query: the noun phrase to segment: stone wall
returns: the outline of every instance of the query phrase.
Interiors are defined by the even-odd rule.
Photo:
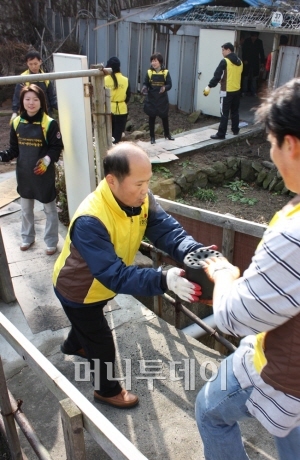
[[[286,194],[291,193],[285,186],[282,178],[276,167],[272,162],[266,161],[250,160],[244,157],[231,156],[221,161],[216,161],[210,166],[205,165],[191,171],[186,171],[178,178],[160,179],[150,185],[153,193],[158,195],[162,198],[174,200],[176,198],[194,188],[204,188],[214,186],[221,186],[235,178],[250,183],[254,183],[266,190]]]

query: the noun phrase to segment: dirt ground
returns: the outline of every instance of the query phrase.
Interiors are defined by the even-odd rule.
[[[248,188],[244,189],[244,197],[258,200],[252,205],[246,204],[233,200],[227,196],[234,193],[229,188],[221,187],[213,188],[211,194],[216,201],[203,201],[191,194],[185,195],[180,199],[183,203],[224,214],[228,213],[236,217],[260,223],[268,223],[276,211],[283,207],[292,197],[285,195],[279,195],[264,190],[250,183]],[[166,177],[179,177],[185,168],[193,169],[200,164],[208,165],[232,155],[244,156],[254,160],[270,160],[268,143],[263,136],[255,138],[238,138],[234,144],[224,145],[202,153],[186,155],[176,161],[164,164],[162,170]],[[217,117],[201,116],[196,123],[191,124],[186,114],[170,109],[169,116],[171,133],[175,134],[180,132],[211,125],[219,121]],[[129,103],[129,118],[132,122],[132,131],[137,130],[149,120],[143,111],[143,103],[134,101]],[[9,147],[10,116],[0,116],[0,151]],[[15,162],[0,164],[0,173],[15,169]],[[11,101],[5,101],[0,110],[10,109]],[[161,120],[157,117],[157,123],[161,124]],[[149,140],[148,134],[143,140]]]

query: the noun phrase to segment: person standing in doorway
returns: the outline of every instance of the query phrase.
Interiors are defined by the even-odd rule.
[[[170,133],[168,116],[169,108],[169,101],[167,92],[172,88],[172,82],[170,74],[163,64],[163,56],[158,52],[151,55],[150,59],[151,65],[145,77],[142,89],[142,94],[146,95],[144,106],[144,111],[149,117],[149,125],[151,144],[155,144],[155,122],[156,116],[159,116],[162,120],[165,138],[169,140],[174,140]]]
[[[221,46],[223,58],[216,69],[213,77],[203,92],[204,96],[208,96],[212,87],[216,87],[219,82],[220,84],[220,99],[221,121],[217,132],[215,135],[209,136],[213,139],[225,139],[229,116],[229,112],[231,115],[231,128],[234,135],[239,135],[239,107],[240,99],[241,77],[243,66],[241,59],[235,54],[233,45],[229,42],[228,42]]]
[[[57,99],[54,87],[52,82],[48,80],[45,81],[38,81],[34,83],[43,90],[45,95],[46,101],[47,113],[51,115],[53,109],[58,110]],[[20,75],[44,74],[41,68],[42,60],[39,52],[33,49],[28,52],[25,57],[26,62],[28,69]],[[20,94],[22,89],[24,85],[29,87],[30,83],[28,82],[24,84],[17,84],[14,92],[12,104],[12,109],[13,113],[11,118],[11,122],[17,117],[20,106]]]
[[[252,96],[257,96],[257,83],[261,68],[263,71],[265,64],[265,56],[264,51],[263,44],[262,40],[258,38],[260,33],[254,31],[250,33],[250,37],[246,38],[243,44],[242,49],[243,62],[244,66],[242,80],[242,95],[248,94]]]
[[[112,135],[114,139],[113,143],[116,144],[120,142],[122,138],[122,134],[125,130],[128,113],[127,103],[129,102],[131,94],[129,81],[127,77],[123,76],[120,70],[120,60],[116,57],[111,57],[107,62],[106,67],[112,69],[112,75],[105,75],[105,88],[110,89],[111,95],[112,128]]]
[[[56,252],[58,240],[58,217],[56,205],[55,170],[54,163],[58,161],[61,152],[63,148],[63,143],[57,122],[48,116],[45,95],[42,89],[34,84],[23,87],[20,97],[20,115],[13,120],[10,133],[10,149],[0,152],[0,161],[7,162],[17,157],[16,171],[17,181],[17,190],[21,197],[22,224],[21,231],[22,242],[20,247],[20,251],[26,251],[35,243],[34,208],[34,199],[43,203],[46,219],[46,224],[44,238],[46,245],[46,254],[51,255]]]

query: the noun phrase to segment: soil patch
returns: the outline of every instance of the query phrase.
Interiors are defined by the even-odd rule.
[[[214,201],[203,200],[196,196],[194,191],[181,197],[180,201],[190,205],[223,214],[228,213],[236,217],[260,223],[267,224],[277,210],[281,209],[292,197],[285,195],[279,195],[265,190],[253,184],[249,184],[248,188],[244,189],[244,194],[246,198],[257,200],[253,205],[245,204],[228,197],[232,192],[231,188],[221,187],[211,187],[212,193],[207,194],[214,197]],[[243,138],[237,137],[235,144],[216,144],[208,151],[181,156],[178,160],[160,165],[164,169],[159,172],[155,171],[158,167],[154,167],[154,174],[162,174],[166,177],[180,177],[185,169],[192,169],[200,165],[210,165],[217,161],[221,161],[230,156],[244,156],[250,159],[261,161],[270,161],[269,150],[269,144],[266,140],[265,135],[255,137]],[[211,125],[219,121],[217,117],[202,116],[192,125],[188,119],[188,115],[170,108],[169,116],[171,133],[177,133]],[[138,130],[143,124],[147,123],[148,119],[143,110],[143,105],[140,101],[129,102],[129,118],[132,122],[132,130]],[[10,116],[1,116],[0,123],[0,151],[9,148]],[[0,163],[0,173],[15,170],[15,162],[10,163]],[[2,109],[10,108],[12,102],[6,101],[3,105]],[[161,124],[161,120],[157,117],[157,123]],[[143,140],[149,140],[148,134]],[[155,137],[163,137],[162,134]]]

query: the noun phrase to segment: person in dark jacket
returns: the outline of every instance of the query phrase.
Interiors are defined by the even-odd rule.
[[[159,53],[153,53],[150,58],[151,65],[145,77],[141,93],[146,95],[144,106],[144,111],[149,117],[149,125],[151,144],[155,144],[155,122],[156,116],[159,116],[162,120],[165,138],[169,140],[174,140],[170,133],[168,116],[169,108],[169,101],[167,93],[172,87],[172,82],[170,74],[163,64],[163,56]]]
[[[240,99],[241,77],[243,66],[240,58],[235,54],[233,45],[229,42],[228,42],[221,46],[223,58],[216,69],[213,77],[203,92],[204,96],[208,96],[211,88],[216,87],[219,82],[220,84],[220,100],[221,120],[218,131],[215,135],[209,136],[213,139],[225,139],[229,116],[229,112],[231,115],[231,128],[234,135],[238,135],[239,131],[239,107]]]
[[[22,223],[21,233],[22,241],[20,248],[23,252],[27,250],[35,243],[34,212],[34,199],[43,203],[46,216],[46,224],[44,238],[47,247],[46,254],[51,255],[56,252],[58,240],[58,217],[56,205],[55,172],[54,163],[58,161],[61,152],[63,148],[63,143],[57,122],[48,116],[45,97],[43,90],[35,84],[23,87],[20,97],[20,115],[13,120],[10,133],[10,149],[0,152],[0,161],[7,162],[17,157],[16,171],[17,181],[17,190],[21,197]]]
[[[113,143],[116,144],[121,141],[122,134],[125,130],[128,112],[127,102],[129,102],[131,94],[129,81],[127,77],[123,76],[120,70],[120,60],[116,57],[111,57],[107,62],[106,67],[112,69],[112,75],[105,75],[105,87],[110,89],[111,99],[112,125],[112,135],[114,139]]]
[[[264,52],[263,43],[259,38],[259,32],[254,31],[250,33],[250,37],[246,38],[243,44],[242,49],[242,58],[244,66],[243,70],[242,83],[242,94],[244,95],[248,93],[253,96],[256,96],[257,90],[257,81],[260,73],[260,69],[264,69],[265,63],[265,56]]]
[[[104,159],[104,178],[95,190],[81,204],[72,218],[63,249],[55,264],[53,276],[54,289],[72,326],[67,338],[61,347],[62,352],[69,355],[77,355],[88,359],[94,373],[94,401],[120,408],[129,408],[138,404],[138,397],[120,386],[119,381],[109,379],[106,363],[110,363],[114,370],[115,348],[112,334],[103,313],[103,308],[117,293],[123,294],[153,296],[163,294],[167,289],[171,290],[183,300],[190,302],[197,301],[202,289],[199,286],[185,279],[183,270],[176,267],[166,270],[139,267],[132,264],[144,235],[157,247],[167,253],[177,262],[182,263],[185,255],[204,246],[188,235],[179,223],[162,209],[148,188],[152,174],[150,161],[147,154],[138,146],[129,142],[122,142],[113,147]]]
[[[41,88],[44,92],[46,100],[47,111],[51,116],[52,112],[52,109],[58,109],[57,103],[57,99],[54,87],[52,82],[48,80],[44,81],[38,81],[34,83]],[[20,75],[42,74],[44,72],[41,70],[42,60],[39,52],[35,50],[31,50],[26,54],[25,58],[28,69]],[[11,119],[11,123],[18,114],[19,109],[20,105],[20,94],[22,89],[24,85],[29,86],[30,82],[23,84],[17,84],[14,92],[12,104],[12,109],[13,113]]]

